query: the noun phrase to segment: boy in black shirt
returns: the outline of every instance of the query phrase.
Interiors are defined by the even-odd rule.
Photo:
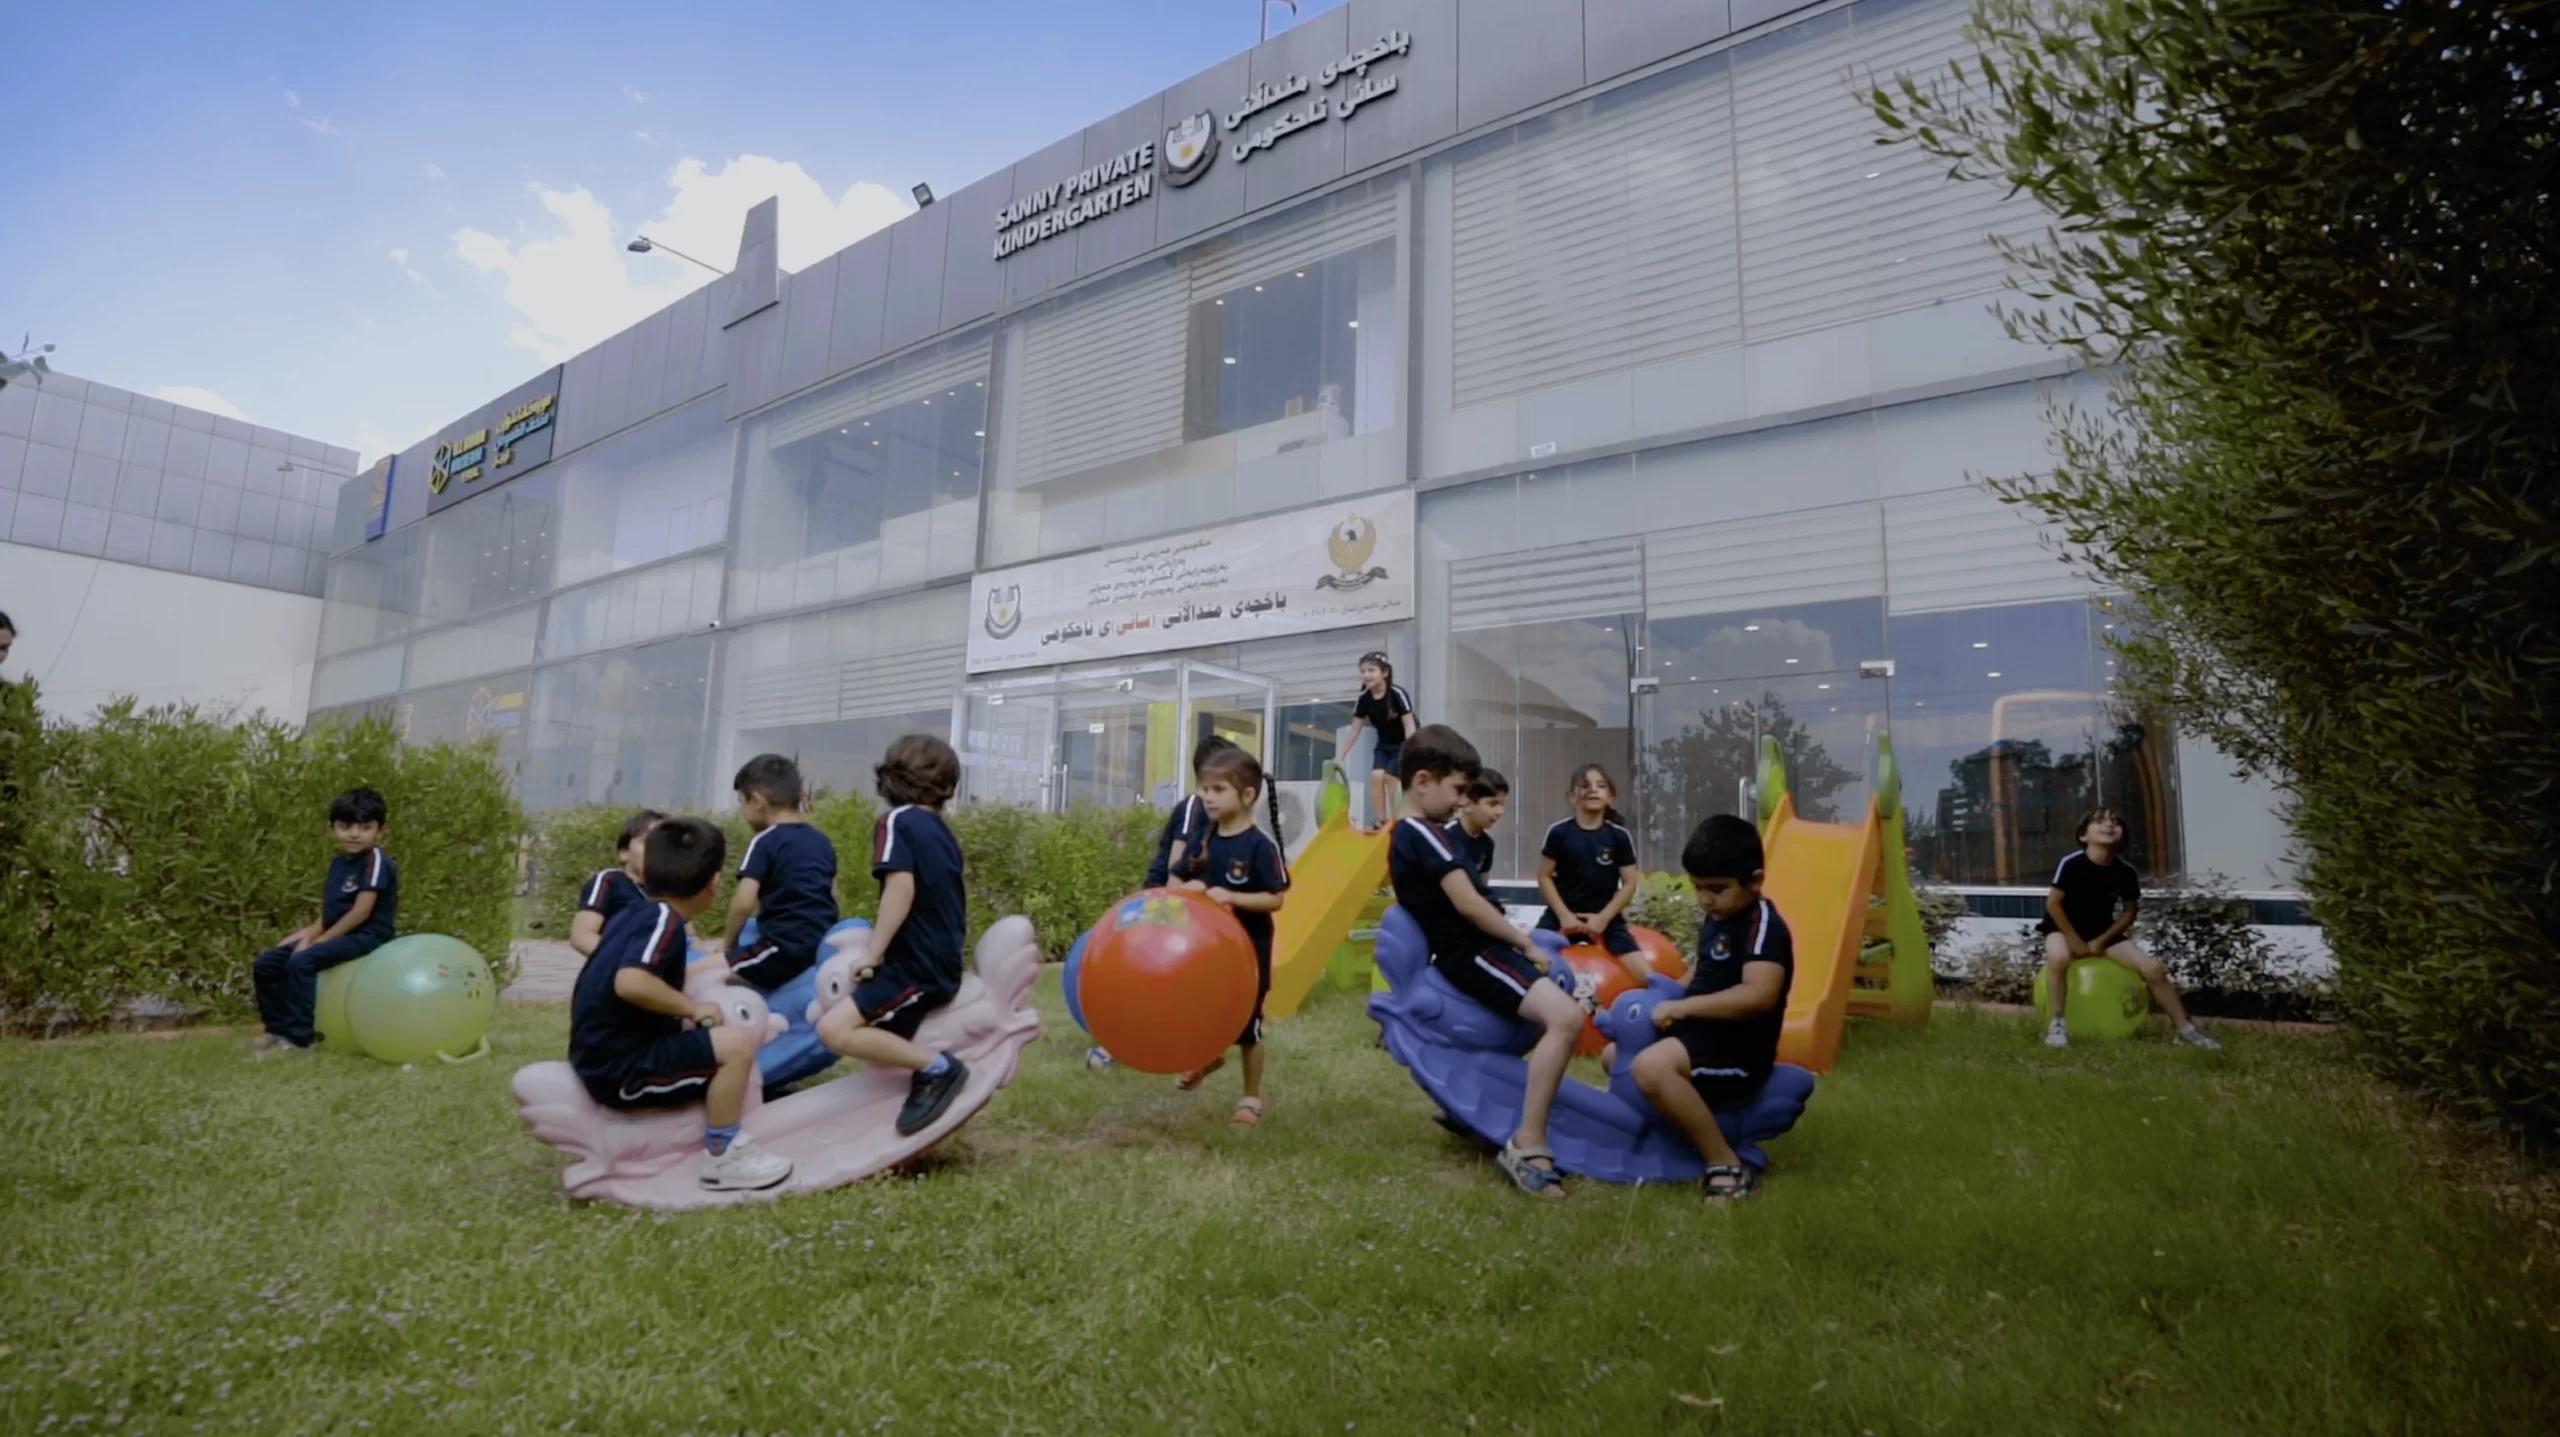
[[[627,907],[607,923],[573,990],[570,1062],[595,1101],[615,1110],[651,1110],[703,1105],[706,1124],[700,1185],[717,1190],[759,1190],[781,1184],[792,1172],[790,1160],[763,1152],[739,1128],[749,1084],[756,1077],[757,1036],[743,1030],[719,1027],[719,1006],[683,994],[687,952],[686,923],[714,903],[725,855],[725,838],[704,819],[682,818],[659,823],[645,836],[644,881],[659,900]]]
[[[912,1071],[914,1075],[895,1130],[909,1136],[939,1120],[967,1079],[966,1065],[948,1052],[928,1053],[912,1040],[926,1016],[956,996],[964,974],[966,903],[962,852],[940,812],[958,787],[959,758],[945,741],[928,735],[909,735],[896,740],[874,772],[879,798],[893,806],[875,824],[873,873],[882,882],[879,906],[871,937],[869,966],[859,971],[850,997],[822,1015],[817,1028],[821,1041],[837,1055]]]
[[[640,883],[644,875],[646,834],[667,815],[652,809],[643,809],[630,816],[621,828],[617,843],[620,866],[598,870],[587,882],[571,927],[569,943],[583,957],[593,956],[607,922],[626,908],[648,902]]]
[[[1521,1123],[1498,1157],[1501,1168],[1522,1191],[1542,1199],[1566,1196],[1546,1140],[1548,1116],[1586,1018],[1582,1005],[1546,977],[1530,956],[1532,941],[1490,900],[1484,881],[1444,826],[1482,770],[1477,752],[1467,740],[1442,724],[1421,727],[1404,745],[1405,812],[1395,825],[1389,851],[1390,875],[1397,901],[1426,938],[1433,968],[1458,991],[1502,1017],[1531,1023],[1543,1030],[1528,1056]]]
[[[387,820],[387,803],[378,791],[360,787],[338,795],[331,804],[330,823],[337,851],[324,880],[321,919],[285,936],[278,946],[259,954],[252,964],[255,995],[264,1031],[250,1046],[263,1055],[285,1056],[308,1052],[316,1040],[314,1028],[319,971],[368,955],[394,936],[398,901],[398,870],[378,846]]]
[[[829,840],[802,817],[803,782],[795,763],[781,755],[767,754],[752,759],[738,771],[733,782],[741,814],[756,833],[743,854],[724,943],[733,979],[768,994],[815,965],[821,941],[840,918],[835,890],[837,858]],[[750,948],[741,948],[742,929],[749,916],[758,919],[758,941]]]
[[[1464,846],[1470,862],[1480,877],[1489,878],[1494,866],[1497,850],[1490,831],[1504,817],[1510,787],[1505,775],[1488,767],[1481,769],[1479,775],[1468,787],[1466,804],[1448,826],[1450,831]]]
[[[2069,1046],[2065,1016],[2066,974],[2073,961],[2104,956],[2124,964],[2144,980],[2153,997],[2172,1020],[2176,1042],[2209,1050],[2222,1046],[2194,1024],[2160,962],[2127,937],[2136,920],[2140,895],[2139,874],[2116,853],[2124,835],[2121,817],[2112,809],[2098,808],[2083,817],[2076,832],[2083,849],[2065,857],[2055,869],[2039,931],[2045,935],[2046,962],[2043,968],[2053,1011],[2045,1045],[2056,1048]]]
[[[1704,921],[1693,971],[1684,997],[1656,1005],[1652,1021],[1666,1035],[1640,1053],[1631,1067],[1636,1083],[1652,1104],[1687,1136],[1707,1162],[1701,1188],[1711,1203],[1751,1196],[1757,1180],[1737,1156],[1715,1121],[1712,1104],[1737,1102],[1757,1092],[1774,1067],[1793,970],[1792,936],[1781,916],[1760,891],[1765,874],[1762,841],[1752,824],[1731,815],[1715,815],[1699,824],[1683,849],[1682,863],[1693,882]]]
[[[1270,986],[1273,915],[1282,907],[1290,881],[1279,845],[1254,823],[1253,806],[1269,790],[1259,761],[1239,747],[1231,745],[1210,757],[1198,776],[1200,795],[1210,825],[1176,866],[1177,887],[1203,895],[1229,909],[1253,944],[1258,970],[1257,999],[1237,1044],[1242,1050],[1243,1094],[1230,1121],[1239,1126],[1257,1126],[1264,1112],[1260,1085],[1264,1070],[1263,1005]],[[1189,1092],[1225,1063],[1223,1054],[1202,1067],[1178,1076],[1176,1088]]]

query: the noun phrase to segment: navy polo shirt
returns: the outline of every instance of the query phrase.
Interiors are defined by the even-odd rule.
[[[1440,884],[1448,872],[1466,872],[1480,893],[1487,891],[1485,880],[1445,828],[1409,814],[1396,822],[1390,843],[1389,860],[1391,881],[1397,902],[1419,925],[1433,958],[1452,959],[1476,954],[1499,943],[1459,912]]]
[[[1735,1045],[1730,1051],[1737,1065],[1764,1072],[1774,1060],[1785,1017],[1786,998],[1795,970],[1791,931],[1772,903],[1763,897],[1732,919],[1708,919],[1701,930],[1696,959],[1685,991],[1690,995],[1705,995],[1730,989],[1743,981],[1745,966],[1755,962],[1777,963],[1787,970],[1778,1003],[1769,1010],[1717,1024]]]
[[[1568,818],[1549,826],[1540,854],[1555,863],[1554,885],[1570,911],[1577,914],[1598,913],[1614,898],[1619,886],[1621,872],[1636,866],[1636,856],[1631,834],[1620,824],[1605,821],[1595,829],[1584,828],[1576,819]]]
[[[737,876],[742,880],[753,879],[759,883],[757,920],[759,939],[791,957],[814,956],[824,936],[840,919],[834,895],[837,857],[826,835],[804,822],[774,824],[755,835],[746,848]]]
[[[598,870],[583,889],[579,909],[583,912],[596,912],[608,922],[628,907],[644,904],[649,901],[639,885],[619,866]]]
[[[378,846],[355,856],[339,855],[332,858],[325,882],[323,900],[323,927],[335,926],[352,908],[359,893],[375,892],[375,904],[365,923],[347,936],[387,942],[394,936],[398,894],[397,867]]]
[[[1168,815],[1161,831],[1154,855],[1142,887],[1155,889],[1169,882],[1169,865],[1172,846],[1178,840],[1183,842],[1187,850],[1197,848],[1199,832],[1207,826],[1205,807],[1196,794],[1179,801]]]
[[[1240,893],[1279,893],[1287,891],[1290,882],[1283,856],[1271,837],[1257,827],[1249,826],[1231,837],[1211,829],[1188,849],[1179,876]],[[1258,956],[1267,961],[1270,955],[1275,915],[1238,908],[1230,911],[1254,943]]]
[[[938,811],[904,804],[883,815],[876,823],[872,871],[877,879],[901,872],[914,876],[915,892],[910,912],[876,962],[878,966],[947,990],[957,990],[963,978],[967,911],[962,852],[952,832]]]
[[[641,1009],[614,991],[615,976],[625,967],[641,967],[681,993],[685,980],[687,939],[685,922],[663,902],[644,902],[626,908],[607,922],[598,946],[583,967],[572,992],[571,1064],[584,1076],[609,1076],[620,1061],[657,1040],[682,1032],[686,1019]]]

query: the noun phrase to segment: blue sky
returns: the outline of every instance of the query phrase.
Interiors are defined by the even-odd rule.
[[[621,243],[642,229],[716,264],[728,264],[745,207],[782,194],[783,263],[797,269],[905,211],[907,186],[923,179],[945,194],[1254,43],[1254,0],[1112,0],[1104,5],[995,0],[837,0],[833,3],[316,3],[93,0],[17,6],[8,21],[9,137],[0,149],[0,330],[56,343],[59,368],[120,387],[236,410],[254,421],[379,453],[399,447],[708,278],[673,258],[624,254]],[[1300,0],[1304,19],[1341,0]],[[1274,4],[1274,32],[1294,22]]]

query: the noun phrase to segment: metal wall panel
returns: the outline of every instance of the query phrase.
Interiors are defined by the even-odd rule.
[[[1160,199],[1090,221],[1060,242],[1074,246],[1074,277],[1085,277],[1145,253],[1157,243],[1154,206]],[[1165,127],[1161,121],[1163,102],[1159,94],[1088,128],[1082,135],[1077,169],[1098,164],[1140,145],[1152,143],[1162,149]],[[1030,292],[1008,275],[1008,297],[1026,297]],[[1027,185],[1035,172],[1024,166],[1016,166],[1016,176]],[[1008,268],[1019,260],[1007,260]]]
[[[778,390],[788,394],[813,384],[831,373],[830,336],[834,315],[834,299],[842,254],[821,261],[786,278],[783,295],[783,349]]]
[[[941,199],[935,208],[946,211],[946,250],[937,329],[948,330],[992,313],[1002,301],[1007,275],[992,253],[996,215],[1011,198],[1016,170],[1001,170]],[[1073,138],[1061,143],[1072,152],[1079,148],[1079,141]]]
[[[1467,0],[1458,11],[1459,82],[1459,125],[1462,130],[1491,122],[1571,92],[1583,84],[1583,0]],[[1416,47],[1430,42],[1417,35]]]
[[[892,236],[885,231],[874,233],[841,253],[835,289],[835,307],[828,361],[829,372],[838,373],[863,365],[880,355],[891,260]]]
[[[1584,0],[1585,67],[1586,83],[1599,83],[1722,37],[1733,29],[1728,0]]]
[[[889,286],[884,314],[883,351],[896,351],[939,332],[945,260],[949,236],[950,209],[937,203],[891,226],[892,248]]]

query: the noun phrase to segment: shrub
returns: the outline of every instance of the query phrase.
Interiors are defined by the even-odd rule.
[[[1984,57],[1874,92],[1882,121],[1967,176],[2034,196],[2053,223],[2010,253],[2026,297],[2010,328],[2109,372],[2106,406],[2061,415],[2053,470],[1994,485],[2044,514],[2098,578],[2135,596],[2148,628],[2124,649],[2130,688],[2289,793],[2306,889],[2340,964],[2340,997],[2387,1072],[2433,1099],[2544,1144],[2560,1143],[2560,742],[2560,525],[2549,496],[2560,445],[2560,210],[2551,184],[2560,152],[2560,52],[2547,3],[2300,5],[2226,0],[1975,0],[1972,32]]]
[[[2251,922],[2250,908],[2218,874],[2193,877],[2187,886],[2146,894],[2142,905],[2137,937],[2160,959],[2191,1010],[2211,1017],[2327,1021],[2335,1017],[2327,986],[2280,969],[2274,947]]]
[[[1702,925],[1694,888],[1685,874],[1664,870],[1646,870],[1641,879],[1637,893],[1624,914],[1630,924],[1655,929],[1671,940],[1684,954],[1693,952]]]
[[[401,869],[400,932],[448,932],[483,952],[503,982],[509,974],[510,898],[515,889],[522,816],[489,749],[399,746],[383,723],[300,732],[260,715],[236,724],[191,706],[138,709],[129,700],[108,706],[85,728],[38,722],[33,683],[0,684],[0,839],[0,1006],[11,1024],[99,1021],[132,999],[156,997],[233,1013],[249,1006],[251,957],[317,916],[320,884],[333,851],[327,819],[330,798],[349,787],[370,786],[384,793],[391,814],[383,845]]]
[[[1947,888],[1914,882],[1915,902],[1928,944],[1933,956],[1947,953],[1962,921],[1971,915],[1970,906],[1964,895]]]

